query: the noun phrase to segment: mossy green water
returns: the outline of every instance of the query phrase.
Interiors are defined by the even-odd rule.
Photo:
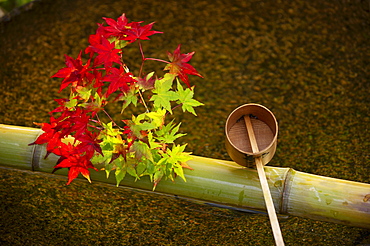
[[[49,77],[64,65],[64,53],[76,58],[80,50],[87,46],[87,37],[95,31],[97,22],[102,22],[102,16],[114,18],[125,12],[130,20],[150,22],[156,21],[155,30],[164,31],[163,35],[154,35],[151,42],[144,42],[144,48],[148,56],[165,58],[165,50],[172,50],[181,42],[183,52],[197,51],[191,63],[205,78],[192,77],[197,98],[206,105],[197,110],[199,117],[175,115],[182,124],[183,131],[189,133],[182,141],[189,142],[188,149],[197,155],[222,159],[229,159],[224,146],[224,124],[229,113],[239,105],[251,102],[263,104],[273,111],[279,122],[278,149],[270,165],[289,167],[302,171],[321,175],[369,183],[370,118],[369,114],[370,64],[369,48],[370,38],[370,18],[367,7],[360,1],[347,2],[297,1],[165,1],[48,1],[35,2],[32,9],[14,17],[11,21],[0,23],[0,123],[33,126],[32,122],[44,122],[48,120],[48,112],[56,106],[53,99],[58,97],[59,81]],[[38,244],[42,245],[59,244],[73,245],[122,244],[213,245],[220,244],[273,245],[273,238],[267,216],[249,216],[159,196],[79,181],[65,187],[65,180],[51,176],[1,169],[1,224],[0,243],[11,245]],[[353,245],[369,243],[369,231],[362,229],[298,218],[290,218],[280,222],[286,245]],[[128,51],[128,64],[133,71],[140,64],[138,54]]]

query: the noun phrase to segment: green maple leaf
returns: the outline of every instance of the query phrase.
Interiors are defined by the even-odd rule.
[[[194,87],[191,88],[193,89],[186,88],[185,91],[179,82],[178,80],[177,83],[177,94],[179,98],[179,102],[182,104],[182,108],[183,112],[187,111],[197,116],[197,115],[195,112],[194,107],[200,106],[204,104],[194,99],[193,100],[194,92]]]
[[[183,171],[183,167],[189,168],[186,162],[192,158],[189,153],[184,152],[186,145],[174,145],[172,149],[167,149],[166,153],[161,154],[161,159],[157,160],[156,161],[154,174],[150,177],[154,184],[153,189],[154,191],[157,185],[163,177],[168,178],[174,181],[174,174],[180,176],[186,183],[186,179]]]
[[[104,130],[102,130],[99,136],[99,139],[103,140],[102,141],[100,144],[102,150],[108,150],[112,151],[114,147],[112,146],[117,145],[123,145],[124,143],[120,136],[121,132],[117,129],[113,128],[113,126],[112,122],[110,122],[107,124],[106,124],[102,122],[102,124],[104,128]]]
[[[155,81],[155,85],[153,91],[154,95],[151,97],[150,101],[154,101],[154,107],[157,109],[163,108],[165,109],[172,114],[171,105],[171,101],[175,101],[178,100],[178,94],[171,90],[173,82],[175,76],[176,75],[167,73],[162,79],[158,79]]]
[[[160,181],[164,175],[164,174],[163,170],[159,170],[155,172],[153,176],[153,180],[152,178],[154,184],[153,187],[153,191],[154,191],[157,185]]]
[[[154,149],[162,147],[162,145],[156,142],[153,136],[153,134],[154,133],[150,132],[148,134],[148,142],[151,149],[154,150]]]
[[[184,174],[183,167],[180,165],[176,165],[174,168],[174,172],[186,182],[186,179]]]
[[[112,169],[112,167],[108,167],[107,168],[106,163],[108,163],[112,156],[112,151],[106,150],[103,149],[102,151],[103,155],[99,154],[96,154],[92,157],[91,162],[95,165],[103,164],[104,166],[104,170],[106,170],[106,172],[108,168],[107,176],[108,178],[109,174],[109,173]]]
[[[136,153],[135,154],[136,159],[140,160],[141,159],[144,157],[149,160],[152,161],[153,161],[153,157],[149,147],[147,144],[141,141],[135,141],[131,147],[130,150],[132,150]]]
[[[126,174],[127,170],[127,168],[125,167],[123,168],[116,168],[115,174],[117,186],[118,187],[120,182],[122,181]]]
[[[149,113],[143,113],[134,118],[134,116],[132,117],[134,125],[141,131],[146,131],[151,130],[156,128],[156,125],[154,123],[147,121],[146,122],[147,114]]]
[[[102,124],[104,128],[105,129],[101,132],[106,136],[116,136],[121,134],[121,132],[117,129],[113,128],[113,124],[114,123],[110,122],[106,124],[103,121]]]
[[[122,98],[119,98],[124,101],[123,105],[122,106],[121,113],[122,115],[123,111],[132,103],[136,108],[138,100],[136,91],[135,89],[131,89],[127,93],[126,92]]]
[[[143,131],[149,131],[156,128],[156,127],[153,123],[145,121],[139,125],[140,129]]]
[[[78,102],[77,97],[75,94],[71,94],[68,100],[65,101],[64,106],[69,109],[69,110],[75,108],[73,107],[77,106]]]
[[[79,87],[77,88],[76,89],[76,90],[81,98],[82,99],[86,102],[87,101],[90,99],[92,89],[88,89],[87,87]]]
[[[167,161],[169,163],[171,163],[174,169],[174,172],[179,176],[185,181],[186,181],[183,170],[183,166],[182,163],[184,163],[191,159],[193,159],[192,158],[189,153],[184,152],[186,145],[185,143],[185,145],[181,145],[173,146],[172,150],[170,149],[167,150],[169,157]]]
[[[122,49],[129,44],[129,42],[124,40],[120,40],[116,37],[114,36],[112,36],[108,38],[109,42],[112,43],[114,42],[115,44],[115,48],[118,49]]]
[[[172,150],[170,149],[167,150],[169,157],[169,162],[174,163],[181,162],[185,162],[191,159],[190,153],[184,152],[185,148],[187,144],[183,144],[185,145],[174,145],[172,148]]]
[[[80,104],[78,106],[84,107],[84,108],[92,111],[97,112],[103,108],[103,98],[98,95],[100,94],[96,93],[95,92],[94,99],[94,100],[90,102],[87,102],[87,101]],[[89,93],[91,96],[91,89],[90,92],[85,92],[88,93],[84,96],[87,96]]]
[[[174,120],[171,121],[171,122],[164,126],[159,130],[155,132],[157,136],[156,138],[160,141],[164,143],[174,143],[174,141],[178,138],[186,135],[187,134],[177,133],[181,124],[181,123],[176,126],[173,124]]]
[[[137,179],[139,179],[139,177],[135,168],[132,164],[128,164],[127,169],[127,173],[129,173],[129,174]]]
[[[143,113],[135,117],[136,116],[132,115],[132,120],[126,120],[124,121],[126,125],[130,128],[134,136],[135,136],[140,139],[142,139],[144,136],[141,131],[148,131],[156,128],[155,124],[154,124],[151,122],[145,120],[146,116],[147,113]]]
[[[143,159],[141,162],[140,160],[137,164],[136,169],[136,173],[138,177],[142,176],[146,174],[145,171],[147,170],[147,166],[150,162],[146,160],[144,161]]]
[[[161,127],[164,123],[164,119],[166,112],[166,110],[162,109],[158,109],[157,111],[153,111],[148,113],[146,113],[146,117],[147,116],[152,120],[152,124],[157,128],[157,127]]]

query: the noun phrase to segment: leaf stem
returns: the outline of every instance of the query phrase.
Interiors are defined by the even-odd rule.
[[[179,107],[183,105],[183,103],[181,103],[175,106],[171,109],[172,111]]]

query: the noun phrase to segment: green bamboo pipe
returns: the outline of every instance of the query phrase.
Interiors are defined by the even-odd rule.
[[[264,166],[275,209],[277,213],[296,216],[358,227],[370,228],[370,184],[344,180],[310,174],[293,170],[294,169]],[[265,211],[265,205],[262,191],[256,170],[242,167],[234,162],[194,156],[188,163],[195,170],[185,170],[186,182],[178,179],[174,182],[168,180],[160,182],[156,189],[156,192],[183,197],[234,208],[260,210]],[[45,172],[51,172],[58,158],[54,155],[50,155],[47,159],[43,159],[47,150],[41,145],[28,146],[42,133],[40,129],[0,124],[0,165],[8,167]],[[133,177],[127,175],[120,185],[125,186],[152,191],[152,184],[147,176],[136,182]],[[105,172],[97,172],[91,171],[91,180],[116,184],[113,173],[107,180]],[[67,175],[67,170],[57,170],[58,174]]]

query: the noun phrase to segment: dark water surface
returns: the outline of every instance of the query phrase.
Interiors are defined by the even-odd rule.
[[[196,97],[206,105],[197,110],[198,117],[176,114],[176,118],[183,123],[181,129],[189,134],[182,140],[189,143],[188,150],[197,155],[221,159],[229,159],[224,146],[224,124],[229,113],[239,105],[252,102],[263,104],[273,111],[279,122],[278,150],[269,165],[287,167],[309,173],[369,183],[370,179],[370,115],[370,51],[370,16],[366,1],[238,1],[218,0],[210,1],[194,0],[180,1],[46,0],[34,3],[33,8],[0,25],[0,123],[28,126],[33,126],[32,122],[44,122],[48,120],[48,112],[57,106],[53,99],[58,98],[59,80],[50,79],[51,75],[64,66],[64,53],[74,57],[87,46],[87,36],[95,32],[97,22],[102,22],[101,16],[116,18],[125,11],[131,21],[156,22],[154,29],[165,33],[151,37],[151,42],[144,42],[144,50],[148,56],[165,58],[165,51],[174,49],[181,42],[183,52],[197,51],[191,63],[205,78],[190,77],[196,87]],[[0,197],[0,243],[7,245],[97,245],[101,244],[166,245],[273,245],[273,238],[267,216],[241,214],[165,197],[81,181],[77,181],[67,187],[65,178],[0,169]],[[293,217],[280,221],[286,245],[362,245],[370,242],[369,230]],[[128,66],[135,71],[140,63],[136,53],[127,51]]]

